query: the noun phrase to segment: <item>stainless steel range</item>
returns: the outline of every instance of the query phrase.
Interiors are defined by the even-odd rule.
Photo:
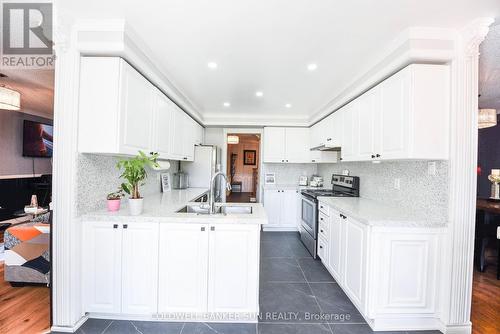
[[[331,179],[332,189],[307,189],[301,191],[302,198],[301,203],[301,226],[300,230],[301,240],[313,257],[316,258],[317,254],[318,222],[318,197],[322,196],[341,197],[359,197],[359,186],[360,182],[359,177],[353,176],[348,176],[333,174]]]

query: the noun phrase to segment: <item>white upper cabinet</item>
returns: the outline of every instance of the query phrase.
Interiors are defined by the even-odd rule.
[[[270,127],[265,127],[264,130],[263,142],[264,152],[264,162],[269,163],[303,163],[310,162],[309,153],[309,128],[292,128]]]
[[[344,133],[342,145],[342,160],[347,161],[429,159],[442,160],[448,159],[449,109],[449,68],[445,65],[412,64],[392,76],[359,97],[341,109],[344,116],[343,125]]]
[[[263,154],[264,158],[264,162],[270,162],[268,163],[277,162],[285,162],[285,158],[286,152],[285,147],[286,143],[285,132],[285,128],[271,127],[265,127],[264,130],[263,146],[264,152]]]
[[[194,153],[194,145],[203,140],[203,129],[158,89],[124,60],[117,57],[81,57],[79,109],[79,130],[78,147],[80,153],[89,153],[123,155],[136,155],[139,150],[146,152],[158,152],[161,159],[192,160]]]

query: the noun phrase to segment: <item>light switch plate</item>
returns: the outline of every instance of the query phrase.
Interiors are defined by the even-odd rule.
[[[400,180],[399,178],[395,178],[394,181],[394,188],[398,190],[400,190]]]
[[[435,176],[436,174],[436,162],[428,162],[428,175],[430,175]]]

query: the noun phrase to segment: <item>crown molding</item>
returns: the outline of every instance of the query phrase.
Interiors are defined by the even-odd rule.
[[[203,124],[203,117],[199,111],[199,107],[179,90],[176,85],[168,77],[165,70],[160,68],[155,64],[160,63],[151,56],[152,52],[142,41],[140,37],[126,21],[122,19],[102,20],[87,19],[76,21],[74,25],[77,38],[77,47],[81,55],[86,56],[115,56],[123,58],[149,80],[153,84],[184,110],[184,111],[201,124]]]
[[[239,114],[223,113],[204,113],[204,125],[209,127],[222,126],[226,127],[235,126],[243,126],[247,127],[252,126],[260,127],[265,126],[280,126],[303,127],[309,126],[309,117],[306,115],[289,115],[256,114],[248,113]]]

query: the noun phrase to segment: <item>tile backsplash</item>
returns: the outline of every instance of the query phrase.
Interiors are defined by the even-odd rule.
[[[116,164],[120,158],[116,157],[90,154],[79,154],[77,164],[78,164],[77,175],[77,214],[80,215],[96,210],[105,208],[106,204],[106,195],[111,192],[117,190],[122,181],[119,178],[119,171],[116,167]],[[141,195],[146,196],[155,193],[161,192],[160,176],[161,172],[152,170],[148,170],[148,177],[145,184],[141,188]]]
[[[325,178],[325,185],[330,179],[332,174],[340,174],[342,170],[347,169],[351,175],[360,177],[360,195],[363,197],[403,207],[409,210],[415,210],[427,212],[441,219],[447,220],[448,190],[448,163],[444,161],[436,161],[436,175],[428,175],[428,161],[399,161],[397,162],[384,162],[377,164],[370,162],[342,162],[344,163],[318,165],[318,174]],[[400,179],[400,189],[395,189],[394,185],[396,178]]]
[[[318,168],[316,164],[291,164],[269,163],[264,163],[262,169],[262,177],[264,177],[265,173],[275,173],[276,184],[298,184],[300,175],[305,175],[310,176],[317,173]],[[264,182],[261,183],[264,184]]]

